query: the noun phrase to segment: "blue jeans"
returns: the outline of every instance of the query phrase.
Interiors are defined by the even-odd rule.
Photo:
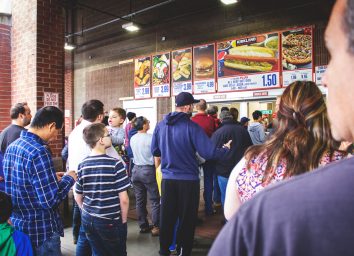
[[[86,236],[83,226],[81,224],[79,231],[77,244],[76,249],[76,256],[89,256],[92,254],[91,251],[91,246]]]
[[[33,246],[33,250],[36,256],[61,256],[61,247],[60,236],[58,233],[54,233],[51,238],[45,241],[41,246],[37,247]]]
[[[219,187],[217,175],[213,175],[213,199],[214,203],[220,203],[221,201],[220,189]]]
[[[220,187],[221,201],[223,208],[224,206],[226,191],[227,184],[228,182],[228,178],[221,176],[217,176],[218,180],[219,187]]]
[[[80,230],[81,222],[81,215],[80,210],[74,198],[73,200],[73,219],[72,224],[73,238],[74,240],[78,240]]]
[[[204,176],[204,191],[203,196],[205,204],[205,212],[207,215],[211,215],[213,212],[212,202],[213,192],[213,164],[207,161],[203,166]]]
[[[92,255],[95,256],[108,256],[112,255],[119,256],[126,256],[127,254],[126,250],[127,230],[127,223],[122,224],[121,220],[108,220],[102,219],[88,215],[89,214],[82,213],[82,225],[86,234],[86,236],[91,246],[93,252]]]

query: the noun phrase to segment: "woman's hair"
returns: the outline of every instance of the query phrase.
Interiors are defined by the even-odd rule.
[[[315,83],[310,81],[296,81],[289,85],[285,90],[281,98],[278,114],[278,126],[273,136],[262,145],[257,145],[250,148],[245,154],[248,164],[256,156],[261,155],[267,158],[267,164],[264,176],[264,182],[271,180],[280,161],[285,160],[286,164],[286,168],[285,177],[287,177],[300,174],[318,167],[321,159],[327,151],[332,158],[334,151],[338,149],[340,143],[334,140],[331,133],[329,121],[327,115],[327,110],[325,102],[321,92]]]
[[[143,130],[143,128],[144,124],[148,123],[148,121],[145,117],[141,116],[140,116],[136,118],[135,117],[133,124],[134,122],[134,128],[138,130],[138,131]]]

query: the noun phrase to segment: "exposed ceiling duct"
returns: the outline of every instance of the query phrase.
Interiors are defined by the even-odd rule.
[[[82,29],[83,30],[77,32],[71,33],[65,36],[66,38],[70,38],[76,36],[80,36],[84,33],[90,31],[95,30],[102,27],[122,20],[126,21],[130,19],[132,17],[162,6],[169,4],[175,1],[176,0],[168,0],[163,2],[162,2],[148,7],[128,14],[121,17],[118,17],[114,19],[107,22],[102,23],[88,28]],[[113,14],[108,14],[111,15]]]

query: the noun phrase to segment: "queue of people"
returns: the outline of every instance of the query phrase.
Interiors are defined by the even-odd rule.
[[[252,112],[253,123],[245,116],[238,123],[238,110],[225,108],[217,115],[218,109],[214,106],[207,107],[206,100],[197,100],[189,93],[183,92],[176,96],[175,111],[168,114],[157,125],[152,135],[147,133],[151,125],[146,117],[131,115],[129,128],[124,130],[122,126],[126,117],[125,109],[115,108],[110,111],[107,128],[102,122],[104,118],[104,104],[98,100],[88,100],[81,108],[82,120],[68,137],[68,171],[56,173],[48,143],[57,137],[64,124],[64,113],[56,107],[44,107],[38,110],[33,118],[26,102],[17,104],[11,110],[12,124],[0,134],[1,153],[3,157],[1,179],[5,193],[0,191],[0,255],[61,255],[60,238],[63,234],[63,225],[57,209],[74,186],[73,238],[76,245],[76,255],[127,255],[127,220],[129,205],[128,189],[134,188],[140,232],[160,237],[159,255],[171,255],[170,247],[176,237],[177,255],[191,255],[199,204],[200,183],[199,165],[204,168],[204,186],[205,214],[214,214],[213,202],[218,187],[225,216],[228,221],[216,239],[208,255],[351,255],[354,235],[352,228],[354,207],[351,200],[354,196],[353,161],[341,145],[342,141],[354,141],[354,132],[350,118],[351,110],[350,105],[354,98],[354,90],[351,85],[354,61],[354,41],[350,35],[354,34],[354,0],[337,0],[326,33],[326,43],[332,58],[323,80],[328,89],[328,108],[322,94],[315,83],[308,81],[296,81],[287,87],[280,98],[274,133],[266,138],[260,111]],[[131,151],[130,167],[122,160],[121,147],[124,143]],[[148,220],[146,206],[148,194],[152,210],[152,224]],[[157,166],[161,169],[162,176],[160,197],[156,175]],[[195,104],[198,113],[191,119]]]

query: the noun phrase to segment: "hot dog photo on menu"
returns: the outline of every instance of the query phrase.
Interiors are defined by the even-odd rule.
[[[217,43],[217,48],[218,56],[217,54],[218,66],[218,77],[228,77],[268,72],[275,72],[279,71],[279,33],[271,33],[269,34],[264,34],[246,37]]]

